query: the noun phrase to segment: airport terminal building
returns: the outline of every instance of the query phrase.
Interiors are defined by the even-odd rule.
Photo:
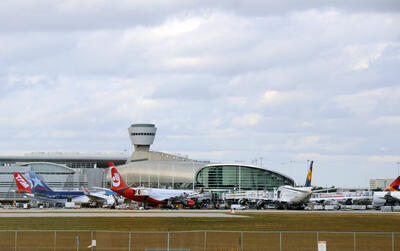
[[[135,149],[130,156],[122,153],[106,154],[102,153],[94,154],[68,153],[57,152],[49,153],[33,153],[20,156],[0,156],[0,201],[6,201],[22,199],[22,196],[13,192],[17,188],[13,176],[13,172],[21,172],[23,175],[30,170],[37,172],[52,189],[59,190],[78,190],[82,187],[110,187],[110,176],[108,170],[108,162],[114,162],[122,176],[128,185],[141,187],[206,190],[218,193],[247,190],[266,190],[270,191],[283,185],[294,185],[294,179],[277,172],[253,165],[239,164],[223,164],[191,159],[185,156],[150,150],[155,138],[157,129],[154,124],[132,124],[128,129],[130,139]]]
[[[118,166],[118,170],[127,183],[133,186],[160,188],[189,189],[201,189],[218,192],[246,190],[271,190],[283,185],[294,185],[294,180],[288,176],[263,168],[251,165],[239,164],[224,164],[210,163],[210,161],[200,161],[181,156],[155,151],[150,151],[150,146],[153,144],[157,129],[154,124],[132,124],[128,130],[131,141],[134,146],[135,150],[132,154],[127,164]],[[110,181],[109,173],[106,180]]]

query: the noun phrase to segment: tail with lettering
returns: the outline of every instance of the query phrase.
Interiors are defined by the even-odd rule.
[[[305,187],[309,187],[311,186],[312,172],[313,165],[313,161],[311,161],[307,176],[306,178]]]
[[[15,172],[14,174],[13,172],[14,178],[15,180],[18,188],[19,189],[14,192],[21,193],[27,193],[32,194],[32,192],[29,184],[27,180],[19,173]]]

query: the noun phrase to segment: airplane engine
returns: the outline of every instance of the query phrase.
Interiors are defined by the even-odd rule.
[[[256,205],[258,209],[260,209],[264,207],[265,201],[264,200],[261,200],[257,201]]]
[[[195,206],[195,204],[194,200],[186,200],[186,206],[191,208]]]
[[[242,200],[241,198],[238,202],[238,204],[242,205],[246,205],[247,203],[247,199],[242,198]]]

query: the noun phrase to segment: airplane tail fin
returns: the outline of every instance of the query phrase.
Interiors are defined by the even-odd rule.
[[[81,187],[85,194],[86,195],[90,194],[89,189],[88,191],[85,187],[81,186]]]
[[[48,187],[46,183],[33,171],[29,171],[29,175],[31,183],[31,187],[33,192],[47,193],[51,193],[54,191],[49,187]]]
[[[400,191],[400,176],[396,178],[384,191]]]
[[[14,192],[21,193],[28,193],[32,194],[32,192],[29,184],[27,180],[19,173],[15,173],[17,172],[13,173],[14,177],[15,180],[18,188],[19,189]]]
[[[309,187],[311,186],[312,172],[313,165],[313,161],[311,161],[307,176],[306,178],[305,187]]]
[[[109,165],[111,173],[112,185],[111,189],[114,190],[118,190],[126,188],[128,188],[127,184],[125,183],[115,166],[111,161],[109,164]]]

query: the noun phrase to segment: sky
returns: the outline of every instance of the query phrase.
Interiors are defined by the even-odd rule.
[[[133,152],[127,130],[132,123],[155,123],[158,129],[152,150],[184,154],[191,158],[215,162],[244,163],[259,165],[288,175],[301,184],[305,182],[308,160],[314,160],[313,184],[323,186],[368,187],[370,178],[394,178],[398,175],[400,158],[400,1],[342,0],[325,1],[313,0],[297,1],[209,0],[149,0],[145,1],[127,0],[52,0],[36,1],[6,0],[0,3],[0,155],[33,152]]]

